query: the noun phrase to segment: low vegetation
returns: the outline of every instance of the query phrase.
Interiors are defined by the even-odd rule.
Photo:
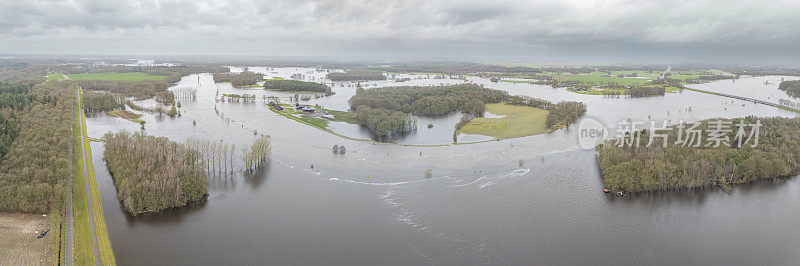
[[[653,144],[648,147],[649,135],[648,131],[639,131],[639,146],[633,145],[618,146],[614,140],[610,140],[598,146],[599,162],[604,183],[610,190],[631,192],[689,188],[750,182],[767,178],[785,177],[800,174],[800,118],[761,118],[760,138],[757,147],[752,147],[753,141],[740,146],[736,140],[736,128],[724,135],[730,140],[731,146],[722,145],[718,147],[706,146],[704,141],[700,147],[689,147],[681,145],[674,145],[678,130],[674,128],[658,134],[669,133],[667,147],[663,147],[663,138],[654,138]],[[748,117],[742,119],[746,123],[754,123],[760,118]],[[704,121],[698,129],[707,131],[709,123]],[[734,123],[738,123],[741,119],[733,119]]]
[[[207,187],[206,173],[197,160],[190,160],[190,152],[184,145],[171,141],[166,138],[161,138],[123,131],[118,133],[108,133],[103,137],[106,141],[104,157],[117,189],[118,197],[126,210],[133,215],[158,212],[173,208],[185,206],[191,203],[205,199],[208,192]]]

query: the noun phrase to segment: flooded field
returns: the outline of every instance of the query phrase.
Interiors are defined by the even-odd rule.
[[[452,264],[639,264],[704,262],[714,264],[785,264],[800,260],[800,232],[796,214],[800,212],[800,180],[792,178],[738,186],[729,193],[717,190],[666,192],[619,198],[604,194],[593,151],[579,149],[575,130],[562,130],[548,134],[474,144],[433,147],[418,147],[350,141],[272,113],[263,102],[216,102],[217,95],[232,93],[290,97],[291,93],[234,88],[228,83],[214,83],[211,74],[188,75],[172,88],[196,88],[197,99],[180,99],[182,116],[173,118],[146,113],[144,132],[178,141],[191,137],[233,143],[242,148],[260,134],[272,136],[272,155],[268,165],[254,172],[209,175],[209,198],[206,203],[168,213],[138,217],[127,216],[118,202],[111,178],[102,160],[103,143],[91,144],[105,217],[119,264],[153,265],[190,264],[409,264],[433,263]],[[626,119],[641,120],[693,121],[717,117],[768,116],[792,117],[797,114],[772,107],[690,91],[649,98],[610,98],[572,93],[562,88],[518,83],[495,83],[483,78],[449,79],[429,79],[425,76],[407,75],[411,80],[404,82],[385,81],[361,83],[363,87],[453,84],[470,81],[517,95],[526,95],[556,102],[563,100],[586,102],[587,116],[602,122],[609,128]],[[324,80],[325,71],[301,68],[253,68],[249,70],[285,79],[298,72],[307,80],[329,83],[336,95],[307,101],[334,110],[348,110],[347,100],[355,93],[355,83],[333,83]],[[407,144],[450,144],[459,113],[434,118],[418,117],[419,131],[391,140]],[[735,81],[723,80],[697,86],[758,94],[779,96],[777,85],[765,85],[764,78],[746,78]],[[100,113],[87,120],[89,136],[100,137],[106,132],[122,130],[139,131],[140,125]],[[359,139],[370,135],[356,125],[332,124],[333,131]],[[346,145],[348,154],[336,155],[331,152],[332,145]]]

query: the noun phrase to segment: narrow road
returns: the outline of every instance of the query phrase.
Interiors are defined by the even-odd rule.
[[[83,135],[84,130],[83,126],[85,118],[82,110],[79,110],[80,120],[79,120],[81,136],[81,145],[83,162],[85,186],[86,192],[87,207],[87,211],[89,215],[90,228],[92,239],[92,243],[94,252],[95,262],[96,265],[101,265],[100,255],[96,233],[95,225],[94,221],[92,204],[91,199],[91,193],[89,184],[88,173],[86,150],[85,146],[84,133]],[[82,108],[82,97],[78,96],[78,104],[79,108]],[[79,93],[82,93],[82,89],[81,89]]]
[[[68,183],[68,192],[65,196],[66,205],[65,216],[65,221],[66,227],[65,232],[64,255],[64,259],[65,265],[70,266],[74,265],[74,260],[75,256],[74,251],[74,226],[73,203],[73,188],[74,176],[70,175]],[[67,75],[61,74],[68,80],[70,79]]]

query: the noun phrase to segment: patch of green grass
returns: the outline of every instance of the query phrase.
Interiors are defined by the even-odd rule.
[[[328,124],[328,120],[318,119],[306,116],[299,116],[301,117],[296,117],[300,120],[316,127],[323,128],[327,128]]]
[[[498,139],[503,139],[527,136],[543,133],[547,130],[546,121],[549,112],[546,110],[525,106],[519,106],[500,103],[486,104],[486,111],[496,115],[502,115],[505,117],[499,118],[493,118],[477,117],[472,119],[457,131],[457,133],[474,134],[488,136]]]
[[[62,75],[64,74],[58,73],[53,73],[47,76],[47,81],[56,80],[60,80],[67,79]]]
[[[111,72],[105,73],[78,74],[70,74],[69,76],[71,79],[80,80],[85,80],[89,79],[96,80],[119,80],[130,81],[153,80],[160,80],[166,78],[166,76],[151,75],[146,73],[138,72],[119,73]]]
[[[333,115],[335,120],[336,121],[345,122],[351,124],[359,124],[355,116],[355,113],[343,111],[324,109],[323,110]]]

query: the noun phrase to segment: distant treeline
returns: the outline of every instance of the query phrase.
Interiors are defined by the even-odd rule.
[[[380,80],[384,80],[387,78],[380,72],[375,71],[357,70],[349,70],[343,73],[331,73],[327,74],[327,78],[333,81],[357,81]]]
[[[213,76],[215,83],[229,82],[235,87],[240,87],[244,86],[253,85],[259,82],[264,80],[264,75],[256,73],[246,70],[239,73],[215,73]]]
[[[796,98],[800,97],[800,80],[795,80],[793,81],[782,81],[779,85],[779,89],[784,91],[791,96]]]
[[[36,84],[44,82],[46,79],[47,67],[39,65],[34,66],[27,63],[23,63],[19,62],[15,63],[2,60],[0,63],[0,82],[3,82],[17,84]]]
[[[655,136],[653,145],[647,147],[650,131],[639,131],[639,147],[632,146],[618,147],[613,139],[608,141],[598,147],[600,167],[605,185],[610,189],[616,191],[649,191],[700,187],[748,182],[766,178],[784,177],[800,174],[800,118],[764,118],[746,117],[745,123],[755,123],[759,118],[763,125],[760,129],[760,135],[757,148],[752,146],[754,140],[739,147],[735,138],[737,130],[736,124],[741,119],[727,120],[734,123],[733,130],[725,135],[729,138],[731,146],[705,147],[706,138],[700,147],[686,147],[674,144],[679,130],[674,127],[670,130],[657,132],[661,134],[668,133],[669,137],[666,148],[662,147],[663,139]],[[698,130],[709,130],[709,120],[705,120]],[[747,127],[748,132],[752,129]]]
[[[721,66],[716,68],[733,74],[740,75],[749,75],[756,76],[775,75],[796,76],[800,75],[800,69],[795,67],[787,66]]]
[[[82,98],[83,105],[85,110],[89,112],[102,112],[121,109],[124,109],[125,105],[125,98],[117,94],[104,92],[100,92],[84,91]]]
[[[68,177],[72,174],[71,159],[73,114],[75,113],[75,83],[68,81],[31,85],[0,85],[0,91],[11,91],[27,100],[13,106],[5,106],[2,111],[3,117],[0,121],[0,153],[4,153],[0,166],[0,211],[11,212],[45,213],[52,209],[57,210],[63,208],[64,190]]]
[[[285,91],[305,91],[325,93],[327,96],[332,94],[331,88],[326,85],[314,82],[308,82],[296,80],[273,79],[271,80],[266,80],[264,84],[264,88],[268,90]]]
[[[158,212],[172,208],[185,206],[193,202],[205,199],[208,192],[208,183],[206,179],[206,173],[199,161],[189,160],[198,156],[191,156],[191,152],[183,145],[164,138],[144,135],[138,132],[133,134],[123,131],[118,133],[108,133],[104,136],[105,142],[104,158],[117,189],[117,196],[127,211],[133,215]]]
[[[526,96],[510,96],[507,102],[513,105],[523,105],[546,110],[549,112],[546,121],[547,128],[557,129],[569,126],[574,123],[585,113],[587,109],[585,104],[581,102],[564,101],[554,104],[550,101]]]

